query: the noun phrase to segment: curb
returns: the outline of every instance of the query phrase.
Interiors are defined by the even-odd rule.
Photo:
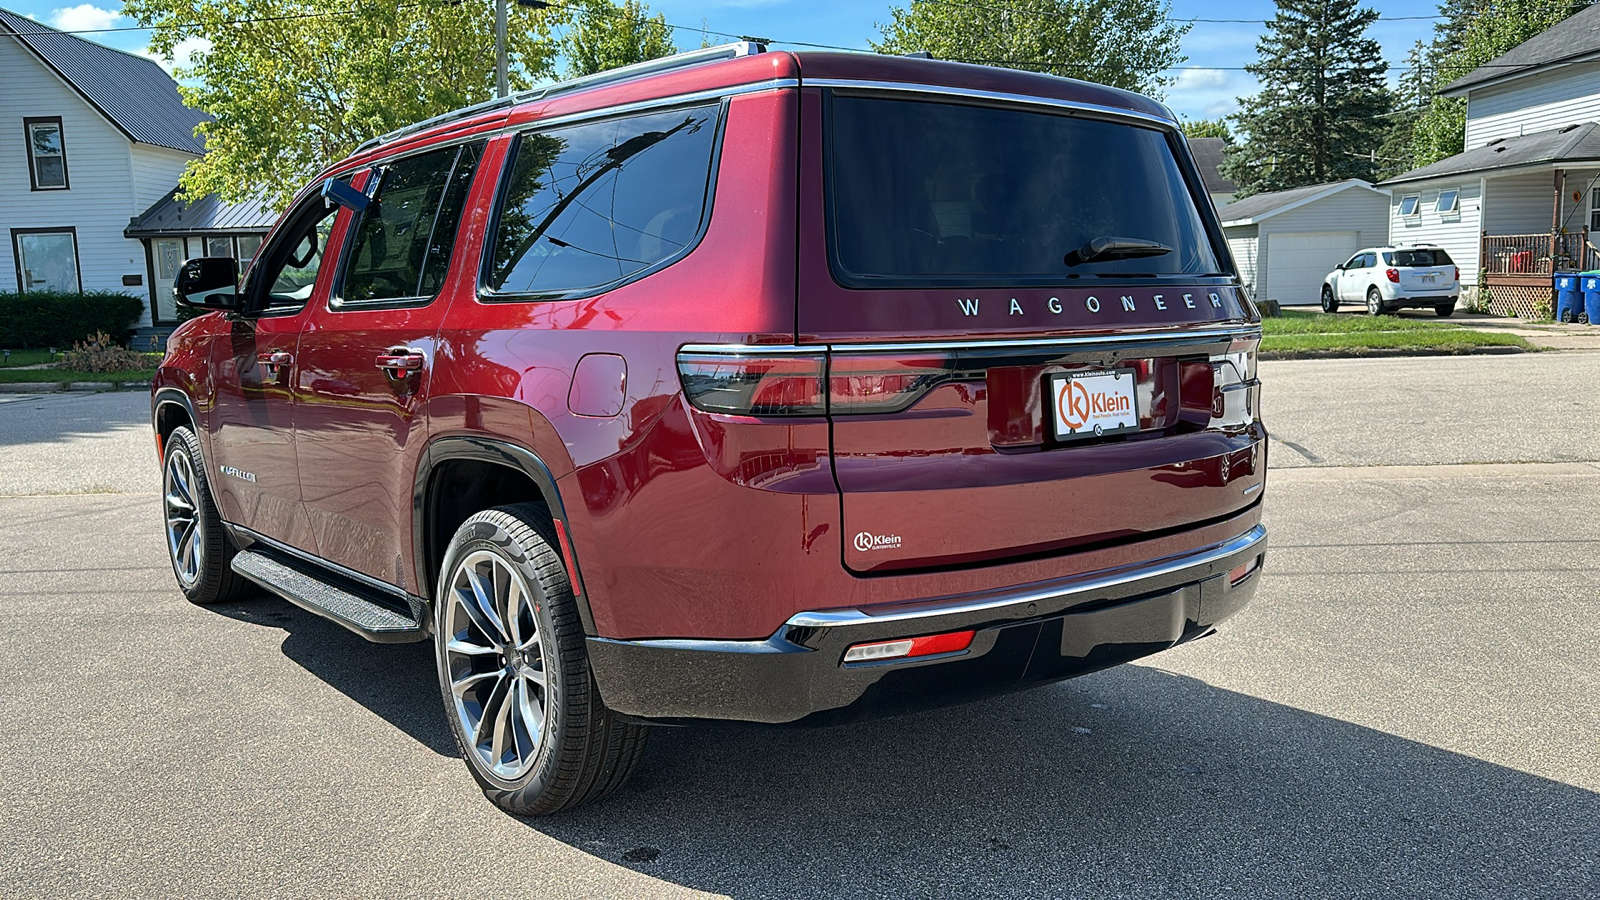
[[[121,391],[148,390],[151,382],[74,382],[70,383],[52,382],[26,382],[0,383],[0,393],[44,393],[77,392],[87,393]]]
[[[1539,347],[1527,348],[1512,346],[1490,345],[1486,346],[1454,349],[1410,348],[1367,348],[1277,351],[1263,351],[1258,354],[1258,360],[1265,361],[1333,359],[1428,357],[1477,355],[1507,355],[1541,351]]]

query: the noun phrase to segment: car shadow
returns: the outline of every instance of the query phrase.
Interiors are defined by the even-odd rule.
[[[1225,896],[1600,896],[1600,794],[1135,664],[1014,696],[936,712],[826,730],[656,729],[639,773],[612,798],[525,825],[602,858],[680,885],[731,896]]]
[[[1064,683],[959,707],[833,729],[657,728],[634,779],[608,798],[556,816],[521,820],[526,827],[598,858],[677,885],[736,897],[855,896],[1214,896],[1467,897],[1600,896],[1600,797],[1597,793],[1346,722],[1219,688],[1148,665],[1129,665]],[[440,756],[457,756],[439,701],[429,643],[378,646],[282,601],[252,599],[210,608],[234,619],[284,630],[283,654]]]
[[[285,631],[281,649],[285,657],[441,756],[458,757],[458,751],[443,713],[431,643],[376,644],[278,598],[259,592],[233,603],[212,605],[208,609],[233,619]]]

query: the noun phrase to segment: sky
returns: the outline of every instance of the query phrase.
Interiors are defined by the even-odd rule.
[[[876,24],[890,20],[890,0],[873,3],[845,0],[647,0],[651,12],[660,12],[675,29],[674,39],[681,48],[699,47],[702,29],[771,39],[777,49],[787,42],[805,42],[863,49],[880,34]],[[1237,111],[1239,98],[1255,92],[1256,81],[1240,68],[1254,60],[1255,46],[1276,6],[1271,0],[1210,1],[1172,0],[1173,18],[1244,19],[1249,22],[1196,22],[1180,43],[1186,59],[1172,75],[1178,81],[1166,89],[1164,100],[1183,119],[1212,118]],[[1380,42],[1391,67],[1391,84],[1411,44],[1429,37],[1437,14],[1437,0],[1392,0],[1370,4],[1382,17],[1368,32]],[[63,30],[119,28],[137,24],[120,14],[120,2],[70,4],[55,0],[0,0],[0,6]],[[135,53],[146,53],[148,32],[83,33],[82,37]],[[713,44],[732,39],[711,34]]]

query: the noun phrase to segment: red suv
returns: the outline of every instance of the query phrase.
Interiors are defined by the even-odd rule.
[[[621,785],[641,756],[647,725],[730,721],[813,725],[967,700],[1101,670],[1207,634],[1253,595],[1265,547],[1261,516],[1266,447],[1255,362],[1260,329],[1176,122],[1160,103],[1119,90],[1019,71],[863,54],[789,53],[736,44],[682,55],[467,108],[368,142],[299,195],[239,281],[233,259],[188,260],[175,289],[187,305],[214,310],[177,330],[153,389],[153,417],[165,473],[165,531],[179,585],[198,604],[231,599],[252,582],[375,641],[434,641],[444,707],[470,769],[494,803],[517,813],[553,812]]]

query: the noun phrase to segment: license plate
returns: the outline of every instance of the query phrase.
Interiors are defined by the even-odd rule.
[[[1073,440],[1137,432],[1139,419],[1134,375],[1131,370],[1101,371],[1071,373],[1054,376],[1051,381],[1054,434],[1058,440]]]
[[[1435,283],[1437,277],[1437,273],[1426,273],[1421,276],[1424,283],[1431,284]]]

